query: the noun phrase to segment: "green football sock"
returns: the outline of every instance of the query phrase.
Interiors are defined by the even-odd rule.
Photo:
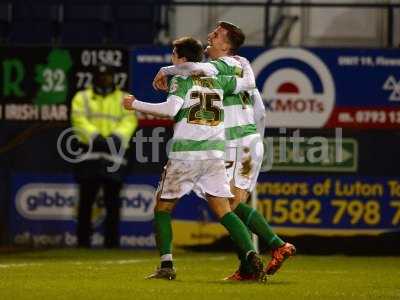
[[[161,256],[167,254],[172,254],[172,233],[171,216],[169,212],[159,211],[154,213],[154,226],[156,235],[156,239],[157,247]]]
[[[235,251],[240,262],[240,264],[239,269],[242,274],[252,274],[253,272],[253,268],[249,262],[246,257],[246,253],[245,253],[242,251],[235,245]],[[248,230],[250,237],[252,233]]]
[[[231,211],[223,216],[220,222],[229,232],[231,237],[234,242],[240,249],[240,251],[246,255],[251,251],[255,251],[251,239],[250,235],[246,227],[236,214]]]
[[[281,239],[273,232],[271,227],[260,213],[246,204],[240,203],[234,211],[237,215],[250,230],[264,240],[270,248],[274,249],[284,245],[285,242]]]
[[[237,247],[236,252],[238,257],[240,261],[240,265],[239,267],[240,273],[245,274],[251,274],[255,271],[254,270],[252,266],[248,260],[245,253],[239,249]],[[249,235],[251,236],[251,234],[249,231]]]

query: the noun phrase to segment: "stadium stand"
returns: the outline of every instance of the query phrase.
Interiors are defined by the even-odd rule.
[[[143,1],[139,4],[120,0],[115,1],[107,0],[97,2],[88,0],[84,1],[59,1],[55,3],[46,0],[31,2],[18,0],[0,2],[0,43],[9,45],[56,44],[66,45],[101,44],[145,44],[152,43],[155,39],[160,22],[160,6],[156,5],[156,1]]]

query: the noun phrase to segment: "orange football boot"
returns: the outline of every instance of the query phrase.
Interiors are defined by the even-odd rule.
[[[296,250],[295,246],[289,243],[285,243],[284,245],[280,247],[273,250],[272,251],[272,258],[268,264],[266,268],[266,274],[268,275],[272,275],[276,273],[280,268],[285,260],[290,257],[296,254]]]
[[[237,270],[237,271],[233,273],[233,274],[229,276],[224,278],[223,280],[228,281],[256,281],[258,280],[255,274],[243,274],[239,271],[241,270]]]

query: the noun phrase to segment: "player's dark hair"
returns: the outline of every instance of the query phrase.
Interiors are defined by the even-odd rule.
[[[235,54],[237,50],[238,49],[242,46],[245,40],[245,36],[242,30],[237,26],[231,23],[225,21],[221,21],[217,24],[226,30],[227,30],[227,37],[229,42],[231,46],[231,50],[232,54]]]
[[[188,62],[201,62],[203,58],[203,46],[201,42],[191,37],[183,37],[173,41],[173,45],[175,48],[176,53],[179,58],[185,57],[186,58]]]

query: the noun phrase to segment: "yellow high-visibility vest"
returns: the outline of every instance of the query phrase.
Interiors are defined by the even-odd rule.
[[[135,113],[131,111],[127,111],[122,105],[122,100],[126,93],[117,88],[113,93],[108,94],[104,97],[95,93],[92,88],[90,88],[77,92],[72,100],[71,111],[71,121],[75,132],[81,142],[87,145],[92,137],[99,134],[106,138],[113,133],[121,138],[123,147],[127,148],[129,140],[137,127],[138,122]]]

